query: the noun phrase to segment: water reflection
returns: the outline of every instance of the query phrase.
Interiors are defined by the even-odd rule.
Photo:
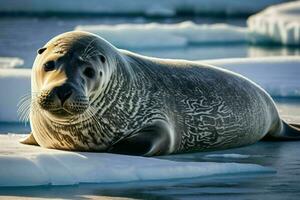
[[[247,56],[245,57],[260,57],[277,56],[291,56],[300,55],[300,48],[293,47],[277,46],[259,46],[249,45],[247,49],[248,49]]]

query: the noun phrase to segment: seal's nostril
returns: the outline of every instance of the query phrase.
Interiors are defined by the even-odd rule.
[[[57,95],[61,102],[61,105],[63,105],[66,100],[72,95],[72,90],[66,90],[62,89],[57,91]]]

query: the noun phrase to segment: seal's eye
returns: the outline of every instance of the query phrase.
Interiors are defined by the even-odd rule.
[[[100,59],[102,63],[105,63],[106,59],[103,55],[100,55]]]
[[[55,62],[53,61],[49,61],[45,63],[44,66],[44,71],[49,72],[47,71],[51,71],[55,69]]]
[[[89,78],[93,78],[95,76],[95,72],[93,68],[89,67],[85,68],[85,70],[83,72],[84,75]]]
[[[44,47],[39,49],[38,49],[37,53],[40,54],[41,54],[48,48]]]

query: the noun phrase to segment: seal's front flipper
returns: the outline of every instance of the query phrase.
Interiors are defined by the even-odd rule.
[[[169,136],[167,126],[162,123],[157,123],[150,125],[143,128],[133,135],[122,139],[114,145],[108,152],[130,155],[147,156],[162,155],[168,153],[170,141],[169,140]]]
[[[289,124],[283,121],[282,120],[280,124],[277,129],[278,130],[271,131],[263,138],[266,140],[282,140],[280,141],[287,140],[300,140],[300,124]]]
[[[37,145],[38,147],[38,144],[35,139],[32,133],[28,133],[30,134],[25,138],[19,141],[20,143],[30,145]]]

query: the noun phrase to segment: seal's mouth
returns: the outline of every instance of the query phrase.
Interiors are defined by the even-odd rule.
[[[52,110],[46,110],[49,112],[53,115],[60,117],[69,117],[78,115],[78,113],[73,113],[62,107],[63,108],[60,108]]]
[[[46,91],[42,91],[38,96],[37,99],[37,103],[38,103],[40,108],[45,111],[57,117],[75,117],[79,115],[84,113],[88,108],[89,106],[89,98],[76,89],[70,88],[65,89],[66,87],[62,89],[63,88],[54,88],[51,90]]]
[[[57,103],[55,107],[43,108],[42,109],[57,117],[66,117],[66,118],[70,117],[74,117],[78,116],[82,114],[87,110],[89,106],[88,103],[76,102],[70,101],[65,103],[62,105],[58,104]]]

